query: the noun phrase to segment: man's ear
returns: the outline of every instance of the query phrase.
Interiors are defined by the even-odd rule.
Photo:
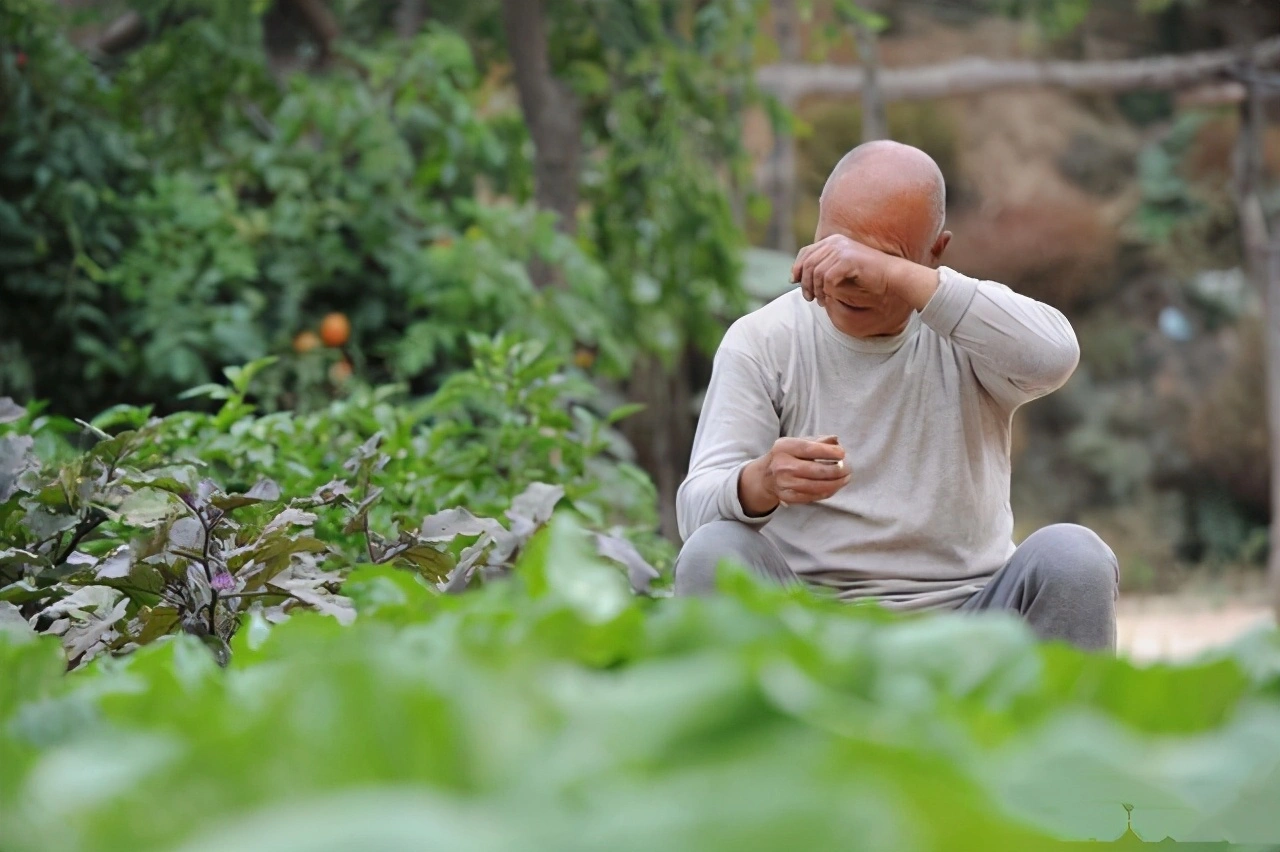
[[[931,265],[935,268],[940,265],[942,256],[951,241],[952,235],[950,231],[944,230],[938,237],[933,246],[930,252]]]

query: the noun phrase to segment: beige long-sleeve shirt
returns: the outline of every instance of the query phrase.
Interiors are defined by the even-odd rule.
[[[1010,495],[1010,425],[1015,408],[1064,385],[1078,362],[1079,348],[1070,324],[1059,311],[992,282],[975,280],[943,267],[935,296],[898,336],[858,339],[838,332],[823,309],[794,290],[733,324],[718,350],[695,439],[689,474],[678,494],[678,525],[685,540],[701,525],[723,518],[759,525],[801,577],[847,598],[875,598],[894,608],[956,607],[985,583],[1013,553]],[[836,434],[845,450],[852,481],[833,497],[813,504],[782,506],[764,518],[747,517],[737,495],[741,467],[767,452],[778,437],[809,437]]]

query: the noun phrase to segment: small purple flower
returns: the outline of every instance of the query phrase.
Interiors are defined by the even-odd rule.
[[[210,582],[211,589],[221,592],[229,591],[235,587],[235,580],[229,571],[222,567],[215,569],[215,570]]]

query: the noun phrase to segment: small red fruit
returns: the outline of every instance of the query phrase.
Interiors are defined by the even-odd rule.
[[[349,340],[351,328],[349,320],[343,313],[336,312],[326,315],[320,324],[320,338],[327,347],[341,347]]]
[[[321,344],[321,339],[314,331],[306,330],[297,334],[293,341],[293,349],[300,354],[304,354],[318,348]]]
[[[17,52],[15,59],[15,64],[18,69],[22,69],[26,66],[28,58],[26,52]]]
[[[330,380],[336,385],[344,384],[353,374],[353,368],[349,361],[344,359],[334,363],[330,368],[328,372]]]

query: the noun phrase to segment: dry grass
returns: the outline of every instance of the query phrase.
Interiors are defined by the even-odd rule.
[[[1069,310],[1112,288],[1119,245],[1116,229],[1105,221],[1097,204],[1077,194],[1064,193],[1055,198],[1005,206],[992,212],[972,211],[958,219],[953,226],[955,237],[945,261],[973,276],[999,281],[1022,293]]]

